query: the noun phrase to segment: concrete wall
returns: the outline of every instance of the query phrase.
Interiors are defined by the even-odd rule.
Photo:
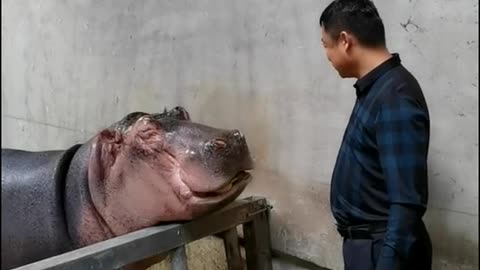
[[[257,160],[256,179],[245,194],[267,195],[273,205],[272,234],[274,247],[333,269],[342,269],[340,238],[335,233],[328,203],[330,177],[341,138],[354,101],[353,80],[341,80],[325,58],[320,42],[318,16],[329,1],[297,0],[293,1],[153,0],[64,1],[2,0],[2,146],[34,150],[63,148],[87,139],[98,130],[134,110],[153,112],[176,105],[186,106],[195,120],[217,126],[242,129],[247,136]],[[444,0],[417,1],[376,1],[386,25],[389,49],[400,54],[404,63],[418,78],[425,92],[432,115],[432,140],[430,154],[430,207],[425,218],[434,243],[435,269],[474,269],[478,267],[478,19],[478,0]]]

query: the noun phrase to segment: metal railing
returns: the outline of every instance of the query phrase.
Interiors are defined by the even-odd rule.
[[[54,270],[67,269],[71,270],[90,269],[120,269],[127,265],[153,256],[170,252],[172,259],[172,270],[184,270],[188,269],[185,251],[185,245],[189,243],[211,235],[219,235],[224,239],[225,251],[229,270],[251,269],[272,270],[272,263],[269,218],[269,211],[271,207],[263,197],[249,197],[237,200],[226,207],[209,215],[186,223],[166,225],[151,227],[137,231],[56,256],[16,268],[14,270]],[[245,260],[241,257],[240,247],[236,227],[240,225],[243,227],[243,237],[245,249]]]

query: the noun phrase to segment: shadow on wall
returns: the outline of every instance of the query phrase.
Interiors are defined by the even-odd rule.
[[[272,141],[277,141],[274,136],[282,136],[281,130],[274,130],[273,121],[278,121],[278,116],[274,113],[275,105],[273,100],[262,91],[250,91],[223,86],[217,82],[212,84],[205,83],[195,90],[186,90],[180,103],[190,111],[192,120],[222,128],[239,129],[244,133],[255,161],[254,180],[240,197],[255,195],[266,197],[273,206],[271,221],[271,231],[273,248],[283,253],[309,261],[318,265],[334,268],[342,268],[338,264],[342,260],[338,256],[341,242],[337,235],[328,205],[329,193],[329,185],[322,184],[316,185],[307,185],[312,181],[299,181],[299,179],[288,179],[270,168],[283,168],[274,164],[280,159],[272,155],[277,152],[273,147],[282,147],[278,145],[272,145]]]
[[[307,186],[293,180],[288,179],[275,172],[260,168],[253,172],[254,180],[247,188],[242,196],[258,195],[265,196],[273,207],[271,214],[271,229],[272,247],[284,266],[301,267],[312,269],[328,269],[323,267],[338,269],[343,268],[341,257],[339,257],[342,242],[335,229],[334,222],[329,209],[329,185]]]
[[[266,197],[273,206],[271,221],[271,235],[273,248],[286,254],[309,261],[321,266],[336,269],[342,269],[341,240],[335,229],[329,208],[329,186],[324,184],[313,185],[309,186],[300,179],[288,179],[279,172],[270,170],[278,159],[278,157],[272,156],[275,152],[273,147],[282,147],[271,143],[276,136],[281,136],[281,130],[274,130],[272,123],[278,119],[274,112],[274,102],[267,96],[261,93],[214,83],[204,83],[197,87],[192,87],[179,94],[182,98],[179,103],[190,111],[192,120],[222,128],[238,129],[245,133],[249,145],[256,162],[253,181],[241,196],[257,195]],[[468,237],[462,234],[463,229],[456,230],[456,223],[451,213],[430,208],[425,218],[434,246],[434,269],[474,269],[478,268],[478,243],[467,242]],[[203,269],[220,269],[224,268],[223,255],[213,252],[216,262],[205,262],[201,257],[191,258],[192,264]],[[205,241],[191,248],[198,254],[211,254],[213,249],[211,242]],[[291,269],[299,265],[285,260],[275,262],[279,269]],[[431,186],[438,185],[439,181],[431,181]],[[221,251],[221,243],[217,243],[216,249]],[[451,252],[453,245],[457,251],[454,255]],[[471,226],[466,224],[467,230]]]
[[[461,231],[455,232],[448,224],[448,223],[444,217],[444,213],[434,210],[428,212],[425,218],[428,230],[432,239],[433,251],[433,269],[466,270],[471,270],[478,269],[478,244],[466,239]],[[451,250],[455,250],[454,254]]]
[[[439,209],[429,204],[424,220],[431,238],[433,249],[433,269],[471,270],[478,269],[479,263],[478,248],[478,243],[471,240],[472,239],[478,238],[478,216],[471,214],[458,212],[445,209]],[[442,186],[445,182],[437,180],[440,175],[439,173],[433,173],[439,168],[444,168],[446,165],[439,164],[434,160],[430,165],[430,179],[429,183],[430,187],[430,191],[435,190],[443,190],[447,187]],[[471,231],[476,229],[476,233]]]
[[[288,179],[279,172],[269,168],[282,168],[274,164],[279,158],[272,155],[276,152],[273,148],[282,146],[272,144],[276,135],[282,137],[281,130],[274,130],[273,121],[279,121],[274,111],[275,107],[274,101],[260,91],[255,92],[215,83],[204,83],[196,87],[192,87],[179,94],[182,98],[180,104],[186,107],[191,113],[192,120],[222,128],[239,129],[245,134],[256,163],[253,182],[248,186],[242,196],[258,195],[266,197],[273,206],[271,221],[271,231],[273,248],[287,254],[307,260],[319,265],[335,269],[342,269],[341,240],[336,232],[329,208],[329,186],[324,184],[312,185],[307,184],[316,181],[299,181],[303,179]],[[430,207],[425,219],[431,235],[434,248],[434,269],[475,269],[474,266],[478,266],[478,243],[469,242],[465,236],[464,229],[459,229],[451,212],[441,211]],[[432,179],[431,188],[441,183]],[[452,246],[457,246],[455,254],[451,254]],[[199,245],[199,249],[210,249]],[[434,163],[432,167],[441,166]],[[467,230],[472,226],[466,225]],[[282,170],[289,170],[284,166]],[[315,174],[310,177],[315,178]]]

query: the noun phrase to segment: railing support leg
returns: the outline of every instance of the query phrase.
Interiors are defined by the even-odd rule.
[[[237,233],[236,228],[234,227],[222,233],[222,237],[223,237],[226,256],[227,260],[228,270],[244,270],[244,263],[240,251],[239,241]]]
[[[269,221],[269,211],[264,211],[258,215],[255,219],[243,225],[244,236],[245,242],[245,248],[247,264],[247,270],[272,270],[271,243]]]
[[[181,246],[172,251],[171,256],[172,254],[171,267],[172,265],[172,270],[188,270],[188,266],[186,253],[185,246]]]

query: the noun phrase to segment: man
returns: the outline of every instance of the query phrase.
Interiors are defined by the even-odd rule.
[[[415,78],[402,66],[399,55],[389,53],[386,47],[384,25],[373,3],[368,0],[334,0],[323,12],[319,21],[321,30],[322,40],[328,59],[342,78],[358,78],[354,85],[356,97],[356,102],[343,138],[333,173],[331,187],[331,208],[340,234],[343,238],[343,256],[346,270],[414,269],[431,270],[431,241],[422,219],[427,207],[428,191],[427,161],[430,128],[428,108],[421,89]]]

